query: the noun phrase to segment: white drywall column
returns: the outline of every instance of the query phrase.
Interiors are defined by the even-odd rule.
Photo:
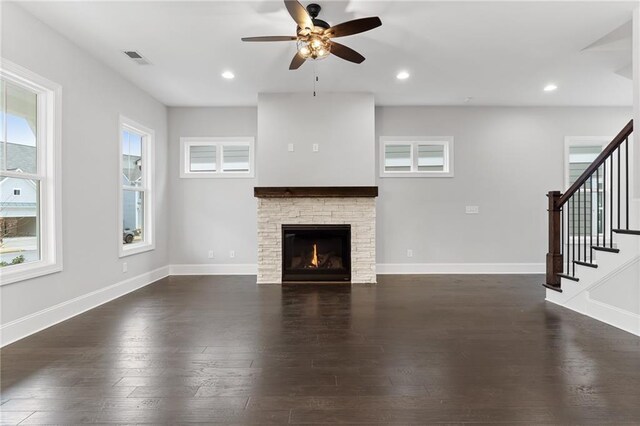
[[[633,118],[634,122],[633,145],[633,201],[631,205],[632,210],[631,225],[633,229],[639,229],[640,223],[640,148],[638,145],[640,142],[640,6],[633,11],[632,50],[632,56],[633,98]]]

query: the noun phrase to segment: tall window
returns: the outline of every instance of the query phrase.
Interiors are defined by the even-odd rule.
[[[1,283],[5,284],[62,270],[60,235],[60,197],[58,173],[60,128],[59,118],[60,100],[60,86],[8,61],[2,60],[0,67],[0,267]]]
[[[381,137],[380,142],[380,177],[453,177],[453,137]]]
[[[153,206],[153,170],[154,164],[153,147],[154,131],[121,116],[120,135],[120,171],[121,187],[119,193],[120,230],[118,235],[121,257],[154,249]]]
[[[585,186],[579,189],[580,198],[582,202],[575,206],[574,220],[567,220],[570,236],[581,237],[586,231],[587,235],[604,233],[604,224],[602,220],[604,181],[604,177],[601,173],[596,181],[595,177]],[[606,137],[567,137],[565,141],[565,189],[569,188],[598,156],[611,139]],[[584,225],[578,228],[577,223],[591,223],[591,230],[585,229]]]

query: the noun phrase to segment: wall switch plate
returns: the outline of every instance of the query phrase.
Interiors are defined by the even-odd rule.
[[[412,249],[408,249],[407,252],[407,257],[411,258],[412,256],[413,258],[413,251]]]
[[[313,152],[318,152],[319,150],[319,145],[317,144],[313,144],[312,146]]]
[[[229,255],[230,258],[235,258],[235,252],[234,250],[230,250]]]
[[[122,271],[123,273],[127,273],[128,271],[128,265],[125,261],[122,265]]]
[[[289,143],[288,146],[288,152],[294,152],[294,145],[293,143]]]
[[[479,214],[479,206],[466,206],[465,209],[465,213],[468,214]]]
[[[210,250],[208,253],[208,257],[209,259],[213,259],[214,258],[214,254],[213,250]]]

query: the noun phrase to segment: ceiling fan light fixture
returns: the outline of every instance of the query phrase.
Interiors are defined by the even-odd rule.
[[[297,49],[299,54],[304,58],[317,60],[326,58],[330,54],[331,48],[331,44],[329,40],[322,37],[315,36],[311,36],[307,38],[299,38],[297,42]]]
[[[396,76],[397,79],[400,80],[405,80],[409,78],[410,76],[409,72],[405,71],[400,71]]]

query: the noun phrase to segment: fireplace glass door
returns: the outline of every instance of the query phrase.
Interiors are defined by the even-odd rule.
[[[283,267],[283,282],[300,281],[351,281],[351,254],[350,225],[282,225]]]

